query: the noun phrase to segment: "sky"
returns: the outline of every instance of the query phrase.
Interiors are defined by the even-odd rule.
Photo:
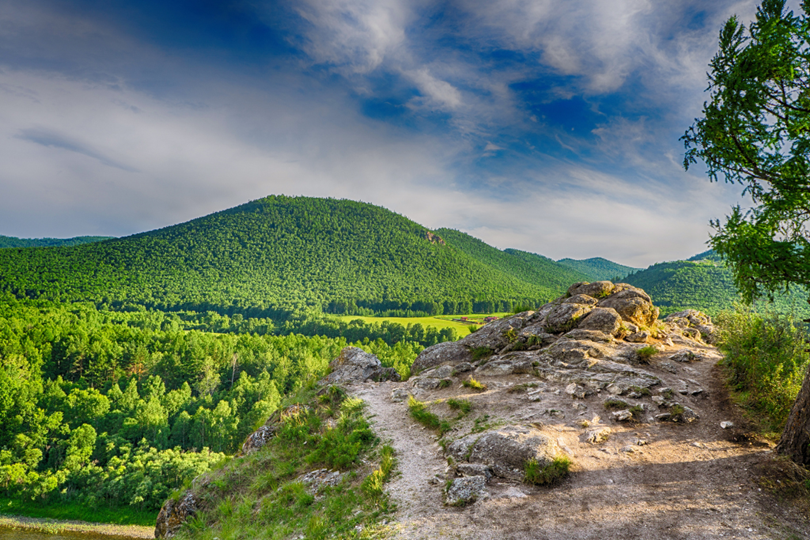
[[[684,171],[682,136],[708,100],[706,74],[723,22],[735,14],[745,23],[753,19],[758,3],[746,0],[470,0],[462,1],[374,0],[217,1],[201,0],[5,0],[0,3],[0,235],[23,237],[123,236],[179,223],[273,194],[354,199],[385,207],[430,228],[448,227],[464,231],[499,248],[517,248],[557,259],[601,257],[635,267],[689,257],[707,249],[711,220],[725,217],[733,204],[744,204],[741,186],[709,182],[701,165]]]

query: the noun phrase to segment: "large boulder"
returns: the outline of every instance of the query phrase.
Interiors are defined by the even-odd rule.
[[[469,349],[473,349],[481,347],[485,347],[495,350],[499,350],[515,340],[518,334],[529,322],[535,313],[533,311],[529,311],[491,322],[485,325],[475,332],[462,339],[458,342]]]
[[[444,364],[455,364],[469,361],[472,357],[468,349],[461,342],[443,342],[424,349],[417,357],[412,365],[411,369],[412,373],[418,373],[432,367]]]
[[[598,307],[611,308],[615,310],[624,320],[642,326],[650,327],[657,320],[659,313],[659,309],[653,305],[650,297],[643,290],[624,284],[620,284],[615,287],[622,290],[613,293],[599,301]]]
[[[267,444],[268,441],[275,435],[276,427],[275,425],[264,425],[249,435],[243,444],[241,450],[241,455],[248,455],[258,450]]]
[[[611,281],[598,281],[593,283],[585,282],[574,283],[567,291],[570,296],[585,295],[598,299],[606,296],[612,293],[616,287]]]
[[[599,331],[608,334],[616,336],[620,331],[622,324],[622,319],[618,312],[614,309],[609,307],[596,307],[591,311],[581,320],[577,326],[579,329]]]
[[[366,352],[356,347],[345,347],[337,358],[330,363],[331,372],[328,376],[321,380],[321,384],[341,384],[357,382],[392,380],[398,382],[401,378],[394,368],[383,368],[380,361],[375,355]]]
[[[544,319],[544,327],[547,332],[562,332],[570,330],[576,326],[578,321],[586,315],[593,309],[593,305],[589,304],[571,303],[564,302],[553,308]]]
[[[196,514],[199,508],[197,499],[191,491],[187,491],[178,499],[168,499],[164,504],[159,513],[156,521],[155,538],[172,538],[178,532],[182,525]]]
[[[548,437],[538,430],[530,427],[513,425],[488,431],[480,435],[473,434],[453,442],[448,448],[448,453],[458,462],[480,463],[489,467],[496,476],[512,480],[523,480],[526,462],[533,459],[542,467],[551,463],[558,453],[557,445]]]

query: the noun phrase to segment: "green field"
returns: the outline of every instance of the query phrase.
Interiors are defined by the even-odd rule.
[[[470,327],[474,324],[478,325],[483,324],[483,319],[490,316],[503,317],[509,313],[495,313],[493,314],[446,315],[431,317],[380,317],[351,315],[347,316],[336,316],[335,318],[342,321],[347,322],[354,320],[362,320],[365,324],[381,323],[386,322],[400,324],[404,326],[420,324],[424,327],[432,327],[440,330],[446,328],[451,328],[456,330],[461,338],[470,333]],[[459,322],[451,319],[457,319],[462,317],[467,317],[469,322]]]

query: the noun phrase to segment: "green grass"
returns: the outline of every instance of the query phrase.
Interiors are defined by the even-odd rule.
[[[472,409],[472,404],[469,400],[465,399],[461,399],[449,398],[446,402],[450,409],[460,411],[461,414],[465,415],[470,413]]]
[[[789,316],[777,314],[763,315],[739,309],[734,312],[724,312],[716,319],[720,330],[720,349],[726,354],[723,363],[727,370],[730,385],[737,401],[746,408],[750,417],[758,421],[764,431],[776,435],[782,430],[799,391],[810,360],[806,347],[807,334]]]
[[[526,462],[524,468],[524,480],[528,483],[538,485],[552,485],[559,482],[568,475],[572,464],[571,460],[565,456],[558,456],[551,462],[542,467],[536,459],[531,459]]]
[[[427,408],[427,403],[418,401],[410,395],[408,402],[408,406],[410,414],[416,421],[431,429],[436,430],[442,435],[452,428],[450,422],[443,420],[434,413],[430,412]]]
[[[449,318],[458,318],[457,314],[447,318],[433,317],[379,317],[350,315],[348,316],[335,316],[336,319],[347,322],[354,320],[361,320],[367,324],[387,322],[400,324],[404,326],[411,325],[420,324],[424,327],[432,327],[439,330],[447,328],[451,328],[457,331],[460,336],[466,336],[469,332],[469,325],[465,323],[449,320]]]
[[[474,390],[483,391],[487,390],[487,386],[472,377],[468,379],[463,381],[462,384],[463,386]]]
[[[146,511],[130,507],[110,507],[103,505],[92,507],[82,503],[71,503],[59,502],[50,504],[39,500],[25,500],[6,498],[0,498],[0,514],[38,518],[46,518],[62,520],[77,520],[95,523],[103,523],[127,525],[154,526],[158,512]]]
[[[655,346],[648,345],[637,350],[636,353],[643,361],[647,361],[654,355],[659,351]]]
[[[609,410],[624,409],[629,407],[629,404],[622,400],[614,398],[610,398],[603,403],[604,407]]]
[[[393,449],[389,446],[378,446],[378,441],[363,413],[363,401],[346,397],[341,392],[331,392],[326,398],[316,400],[311,394],[306,412],[279,422],[276,436],[264,447],[251,455],[235,459],[222,469],[211,474],[209,487],[199,492],[202,510],[181,531],[178,537],[211,540],[218,538],[258,538],[279,540],[302,536],[308,539],[347,538],[376,538],[387,528],[379,523],[395,509],[384,490],[385,483],[389,480],[396,465]],[[302,474],[320,468],[343,471],[343,479],[336,486],[323,486],[316,492],[296,479]],[[334,427],[327,427],[331,418]]]

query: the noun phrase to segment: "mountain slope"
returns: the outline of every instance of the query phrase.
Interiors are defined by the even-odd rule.
[[[578,260],[567,258],[558,260],[557,263],[571,268],[588,276],[590,280],[596,281],[607,280],[612,280],[615,278],[623,278],[629,274],[641,269],[625,266],[600,257]]]
[[[40,238],[28,239],[4,236],[0,235],[0,248],[39,247],[68,246],[72,246],[103,241],[114,237],[90,236],[82,236],[64,239],[50,238]]]
[[[647,291],[661,309],[662,315],[687,309],[698,309],[713,316],[723,310],[733,309],[740,300],[731,271],[723,264],[712,260],[713,253],[707,252],[693,257],[696,261],[677,261],[656,264],[625,277],[623,281]],[[799,286],[786,293],[776,295],[772,303],[764,299],[755,305],[757,310],[772,310],[794,314],[802,318],[810,316],[810,309],[807,302],[807,291]]]
[[[360,314],[413,311],[427,313],[510,310],[512,303],[540,304],[559,294],[569,283],[530,282],[477,259],[452,245],[443,243],[422,226],[388,210],[368,204],[343,200],[272,196],[171,227],[96,244],[42,249],[0,249],[0,289],[18,296],[63,301],[85,300],[113,305],[138,304],[167,309],[181,308],[252,314],[281,315],[309,306],[330,312]]]
[[[568,288],[572,283],[589,280],[587,275],[558,264],[552,260],[542,256],[513,249],[499,250],[478,239],[457,230],[443,228],[436,231],[448,244],[468,255],[476,260],[516,278],[531,284],[541,284],[554,290],[562,291]]]

